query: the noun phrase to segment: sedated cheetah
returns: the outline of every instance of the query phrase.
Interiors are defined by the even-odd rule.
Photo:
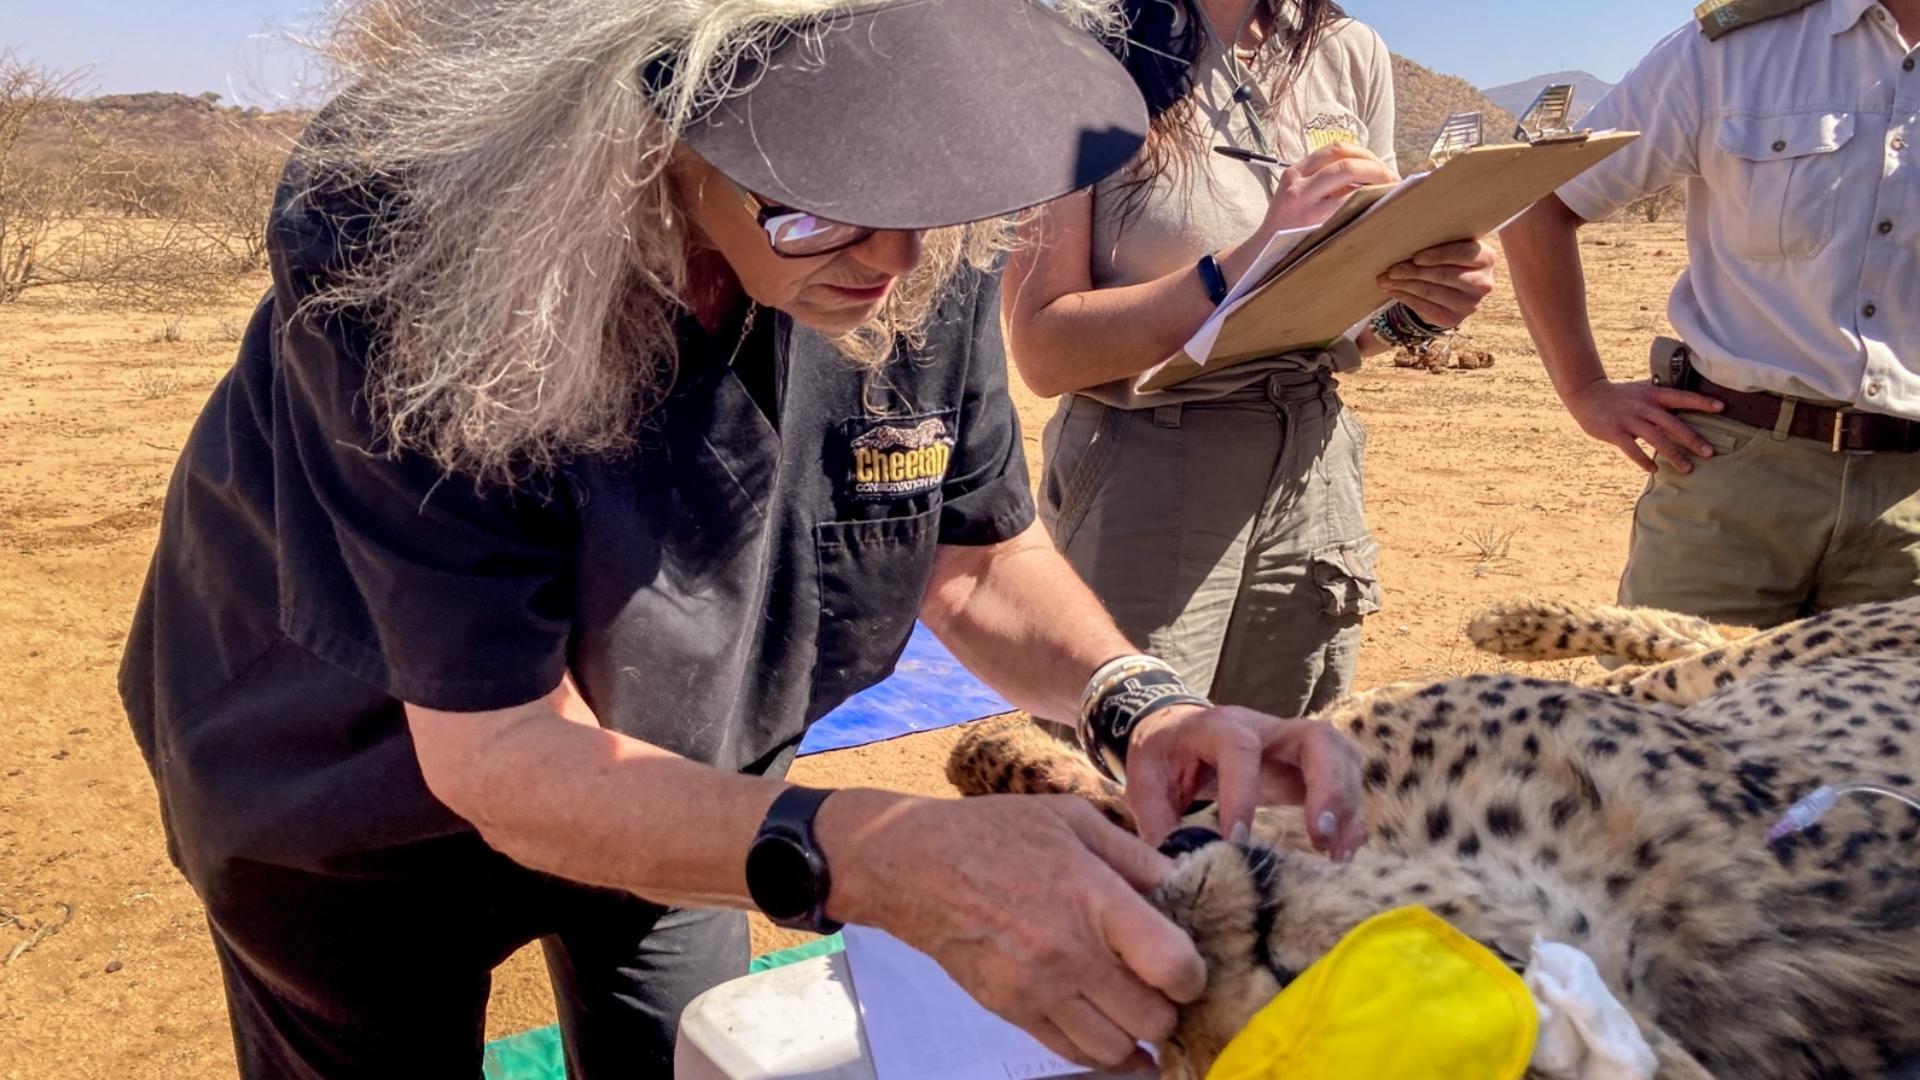
[[[1248,846],[1190,827],[1168,842],[1179,869],[1150,899],[1195,938],[1210,970],[1207,994],[1187,1008],[1160,1057],[1165,1078],[1197,1079],[1258,1008],[1368,916],[1420,903],[1518,966],[1537,935],[1581,947],[1639,1023],[1659,1059],[1659,1080],[1829,1080],[1892,1076],[1920,1061],[1920,814],[1892,800],[1848,798],[1808,830],[1769,845],[1766,832],[1792,804],[1824,784],[1871,782],[1912,790],[1920,773],[1920,599],[1834,611],[1741,639],[1684,616],[1536,604],[1497,609],[1469,628],[1482,647],[1529,658],[1606,653],[1649,666],[1610,673],[1585,686],[1502,674],[1369,691],[1322,714],[1362,749],[1368,843],[1349,865],[1312,855],[1297,813],[1263,812]],[[1131,819],[1118,792],[1073,749],[1024,719],[980,724],[954,748],[947,775],[964,794],[1065,792],[1085,796],[1123,825]]]

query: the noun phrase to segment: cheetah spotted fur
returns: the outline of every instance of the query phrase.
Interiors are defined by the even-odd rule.
[[[1178,870],[1150,899],[1192,936],[1209,965],[1208,991],[1183,1012],[1160,1057],[1167,1080],[1197,1080],[1255,1011],[1362,920],[1393,907],[1421,903],[1506,958],[1526,957],[1536,934],[1582,947],[1654,1045],[1661,1080],[1834,1080],[1893,1076],[1920,1059],[1920,814],[1890,800],[1845,799],[1818,826],[1769,847],[1764,833],[1790,805],[1822,784],[1871,781],[1911,790],[1920,776],[1920,599],[1840,610],[1742,638],[1676,615],[1557,605],[1512,605],[1475,622],[1470,635],[1488,649],[1529,658],[1607,653],[1643,665],[1582,686],[1505,674],[1372,690],[1322,714],[1361,748],[1368,844],[1349,865],[1312,855],[1297,812],[1262,812],[1252,845],[1234,845],[1192,828],[1174,836]],[[965,794],[1071,792],[1123,824],[1130,820],[1118,788],[1097,775],[1079,752],[1018,717],[977,726],[955,746],[947,776]]]

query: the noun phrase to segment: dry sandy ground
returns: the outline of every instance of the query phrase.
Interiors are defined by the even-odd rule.
[[[259,284],[251,283],[215,312],[187,316],[167,342],[168,313],[85,310],[42,296],[0,310],[0,612],[0,673],[0,1060],[0,1077],[200,1077],[230,1074],[231,1058],[217,973],[196,900],[166,861],[150,783],[121,715],[112,683],[127,621],[140,584],[170,467],[203,398],[228,364]],[[1375,364],[1347,380],[1346,397],[1371,428],[1369,509],[1381,542],[1388,609],[1369,625],[1361,683],[1465,671],[1478,663],[1459,643],[1458,627],[1477,605],[1512,594],[1610,598],[1641,476],[1611,449],[1586,440],[1558,407],[1504,290],[1475,327],[1477,343],[1499,357],[1492,370],[1433,374]],[[1640,377],[1649,336],[1664,328],[1664,294],[1685,260],[1678,225],[1602,226],[1585,238],[1602,344],[1615,376]],[[950,732],[804,761],[802,780],[937,792]],[[499,971],[489,1029],[498,1036],[552,1021],[552,1007],[536,955],[521,954]],[[1051,403],[1021,397],[1031,459]],[[760,928],[760,949],[788,940]]]

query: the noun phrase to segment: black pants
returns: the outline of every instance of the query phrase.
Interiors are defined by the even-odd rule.
[[[537,939],[544,947],[561,1018],[570,1078],[669,1077],[679,1013],[695,995],[748,969],[749,945],[745,916],[737,912],[666,910],[623,893],[590,888],[526,870],[469,836],[418,845],[342,874],[322,874],[254,863],[229,863],[195,882],[205,900],[223,973],[241,1075],[247,1078],[475,1078],[480,1075],[490,971],[519,948]]]

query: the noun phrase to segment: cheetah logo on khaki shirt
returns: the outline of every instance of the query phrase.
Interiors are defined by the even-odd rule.
[[[1316,151],[1337,143],[1362,143],[1360,120],[1348,113],[1327,113],[1323,112],[1312,117],[1304,126],[1304,139],[1310,151]]]

